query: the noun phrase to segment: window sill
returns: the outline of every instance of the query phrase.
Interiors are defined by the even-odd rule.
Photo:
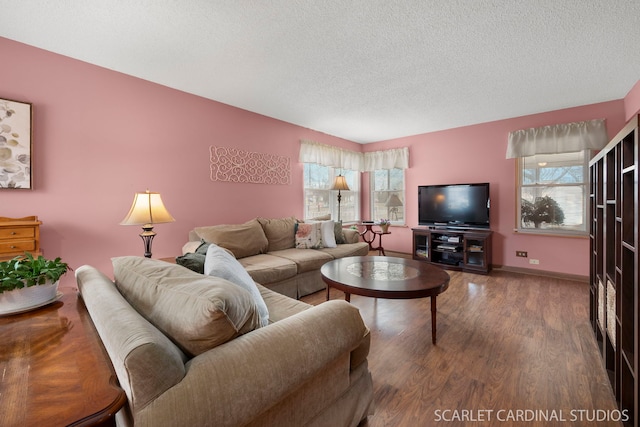
[[[588,232],[578,231],[574,232],[568,231],[542,230],[513,229],[514,234],[533,235],[542,236],[553,237],[586,238],[590,237]]]

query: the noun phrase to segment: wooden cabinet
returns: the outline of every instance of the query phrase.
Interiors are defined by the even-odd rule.
[[[638,261],[638,176],[639,170],[638,117],[634,117],[616,136],[612,141],[591,160],[590,165],[590,296],[590,318],[602,359],[619,406],[629,417],[628,425],[638,426],[638,346],[639,342],[638,295],[639,266]]]
[[[13,218],[0,217],[0,261],[7,260],[19,255],[23,255],[26,251],[36,256],[41,255],[40,246],[40,231],[39,226],[43,223],[35,216],[20,218],[15,219]]]
[[[486,274],[491,270],[491,231],[477,230],[462,230],[434,229],[426,227],[413,228],[413,259],[427,261],[447,268]]]

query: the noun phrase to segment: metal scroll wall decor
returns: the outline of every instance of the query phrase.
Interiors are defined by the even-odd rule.
[[[286,157],[269,154],[246,151],[234,148],[210,146],[210,177],[212,181],[222,181],[242,183],[275,184],[285,185],[290,184],[290,159]]]

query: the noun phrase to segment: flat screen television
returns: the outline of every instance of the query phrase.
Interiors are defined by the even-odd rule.
[[[455,228],[478,228],[489,229],[490,198],[489,183],[476,183],[472,184],[424,185],[418,187],[418,219],[419,225]]]

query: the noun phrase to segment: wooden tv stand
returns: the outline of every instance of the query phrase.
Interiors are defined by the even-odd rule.
[[[488,230],[460,230],[432,227],[417,227],[412,229],[413,233],[413,259],[429,262],[444,268],[484,274],[488,274],[491,269],[491,240],[492,232]]]

